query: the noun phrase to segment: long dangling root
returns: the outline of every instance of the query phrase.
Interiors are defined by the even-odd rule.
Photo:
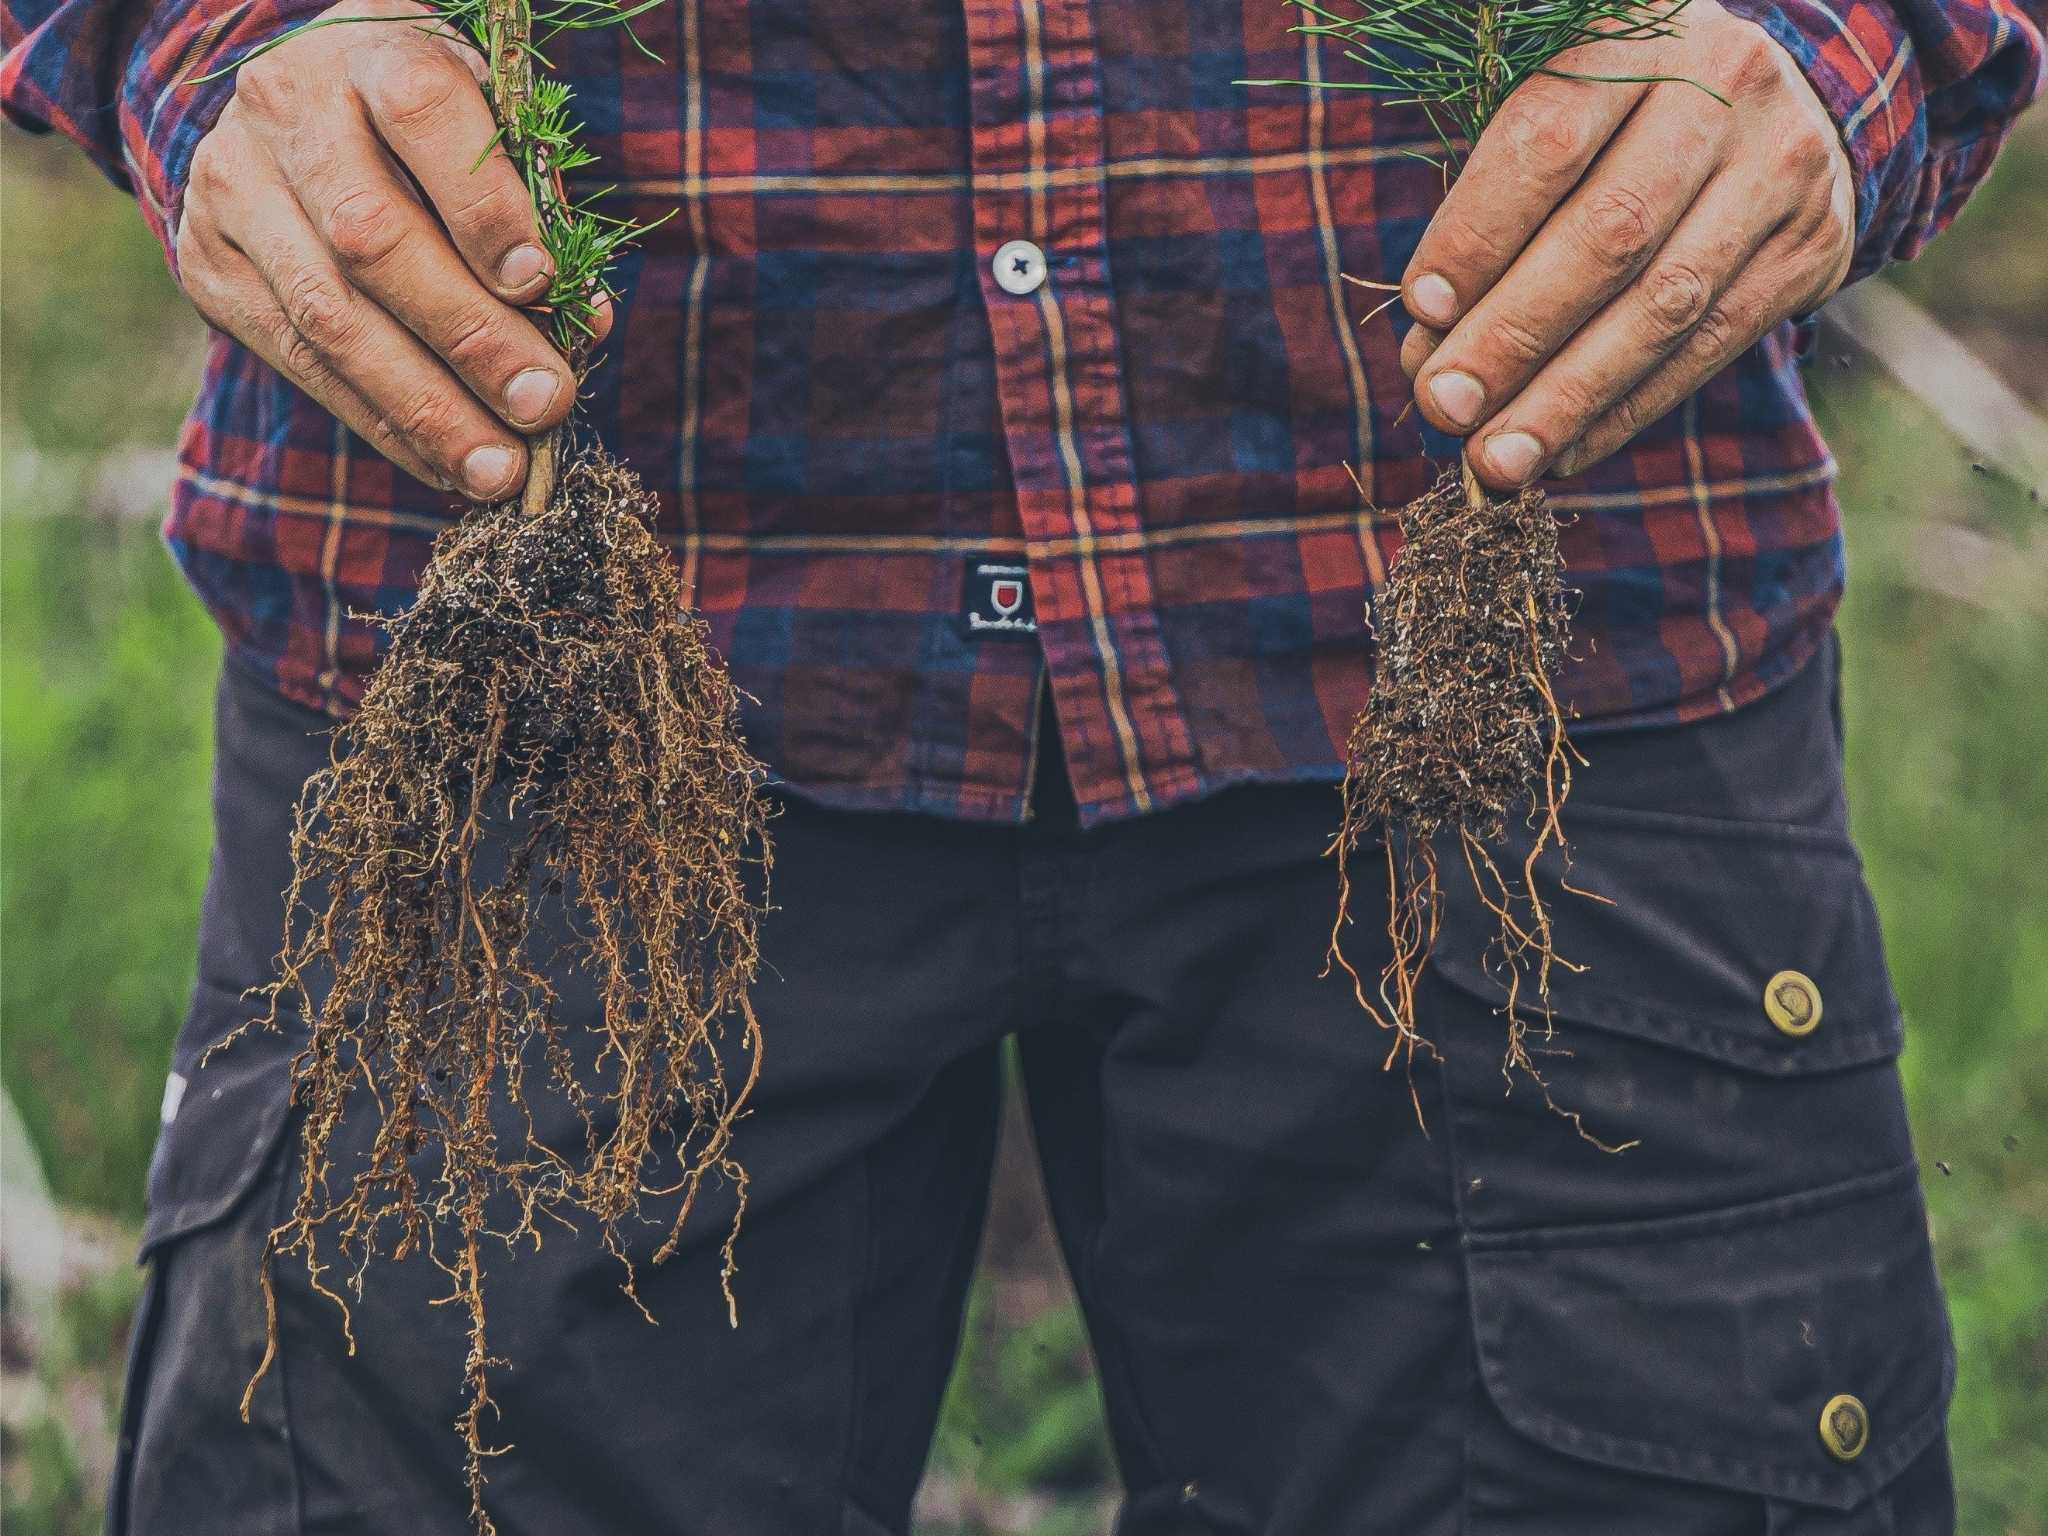
[[[1404,540],[1371,623],[1379,646],[1374,690],[1349,739],[1341,826],[1332,846],[1339,866],[1340,899],[1329,947],[1329,962],[1350,977],[1359,1004],[1393,1039],[1386,1066],[1432,1049],[1416,1024],[1416,992],[1442,920],[1438,839],[1451,837],[1479,898],[1499,926],[1487,963],[1503,979],[1508,1036],[1502,1071],[1542,1080],[1531,1053],[1523,1002],[1526,977],[1543,1035],[1551,1032],[1550,983],[1554,966],[1576,969],[1556,952],[1551,915],[1535,881],[1535,864],[1551,848],[1567,852],[1561,817],[1577,758],[1551,679],[1567,654],[1570,621],[1555,519],[1535,488],[1508,499],[1490,499],[1467,472],[1450,472],[1398,514]],[[1374,835],[1384,839],[1390,958],[1371,989],[1343,953],[1343,933],[1351,919],[1352,855]],[[1526,816],[1535,838],[1516,879],[1502,871],[1492,852],[1517,814]]]
[[[304,1016],[310,1036],[291,1066],[304,1150],[291,1218],[270,1233],[263,1274],[270,1336],[258,1380],[274,1355],[276,1320],[269,1265],[279,1253],[302,1256],[312,1288],[349,1310],[315,1244],[325,1230],[355,1269],[342,1288],[358,1296],[371,1257],[427,1254],[469,1322],[462,1433],[476,1530],[494,1530],[483,1503],[490,1368],[485,1325],[485,1239],[541,1242],[536,1216],[587,1216],[633,1282],[621,1227],[651,1194],[683,1197],[657,1261],[672,1252],[704,1178],[729,1180],[742,1210],[746,1186],[730,1142],[759,1065],[759,1028],[749,1003],[768,856],[759,769],[738,734],[736,689],[685,606],[676,571],[649,529],[654,500],[624,466],[588,449],[565,464],[537,514],[515,500],[475,510],[438,540],[415,606],[390,624],[391,650],[299,805],[283,950],[267,1016],[242,1028],[281,1027],[281,1010]],[[594,1066],[580,1072],[547,972],[561,958],[595,978],[601,1002]],[[558,1093],[582,1124],[582,1148],[546,1145],[535,1126],[529,1091]],[[346,1112],[368,1114],[375,1134],[361,1160],[336,1170],[329,1149]],[[560,901],[573,937],[568,957],[528,952],[545,904]],[[737,1209],[721,1271],[730,1309]],[[524,1136],[501,1138],[508,1109]]]

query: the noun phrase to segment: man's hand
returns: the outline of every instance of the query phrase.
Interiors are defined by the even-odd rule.
[[[292,39],[239,70],[234,95],[192,158],[176,248],[182,285],[204,317],[258,354],[411,475],[482,500],[508,495],[523,482],[526,434],[561,422],[573,405],[574,381],[565,360],[517,306],[544,295],[552,271],[521,176],[499,149],[477,162],[497,131],[482,91],[483,61],[464,43],[399,18],[326,27]],[[406,0],[348,0],[323,16],[401,18],[428,13]]]
[[[1515,90],[1497,113],[1432,222],[1404,276],[1403,303],[1418,321],[1401,353],[1424,415],[1442,431],[1469,436],[1468,455],[1481,481],[1497,490],[1521,486],[1545,471],[1572,474],[1603,458],[1678,404],[1784,318],[1816,307],[1840,284],[1851,262],[1855,212],[1852,175],[1835,125],[1790,57],[1759,28],[1709,0],[1691,0],[1670,40],[1596,42],[1561,56],[1554,67],[1581,76],[1664,76],[1665,83],[1626,84],[1537,76]]]

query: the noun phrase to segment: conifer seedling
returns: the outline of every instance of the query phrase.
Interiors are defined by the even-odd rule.
[[[1569,604],[1556,521],[1540,489],[1490,497],[1464,459],[1397,515],[1403,542],[1368,618],[1377,643],[1373,693],[1349,736],[1340,828],[1332,846],[1340,868],[1340,900],[1328,952],[1368,1014],[1393,1036],[1388,1065],[1431,1047],[1416,1025],[1416,990],[1441,924],[1439,860],[1447,855],[1466,866],[1474,896],[1498,925],[1487,963],[1504,985],[1508,1074],[1524,1073],[1549,1097],[1530,1052],[1524,1005],[1547,1033],[1553,968],[1578,969],[1556,951],[1551,909],[1538,890],[1535,868],[1548,852],[1570,861],[1561,815],[1579,758],[1552,682],[1569,651]],[[1663,77],[1578,74],[1558,67],[1559,56],[1584,44],[1672,37],[1688,0],[1360,0],[1361,11],[1342,15],[1313,0],[1287,0],[1305,14],[1293,32],[1334,40],[1361,77],[1321,82],[1324,89],[1365,91],[1422,111],[1437,137],[1447,185],[1511,92],[1534,75],[1549,74],[1619,83]],[[1384,854],[1390,959],[1370,986],[1344,955],[1356,853],[1377,838]],[[1517,816],[1533,834],[1518,858],[1496,859]],[[1398,294],[1400,285],[1351,276],[1352,283]],[[1309,81],[1261,80],[1244,84],[1311,86]]]
[[[308,781],[298,809],[283,942],[267,1014],[230,1034],[302,1020],[307,1039],[290,1064],[301,1138],[291,1217],[269,1235],[260,1278],[271,1323],[259,1380],[276,1352],[275,1257],[294,1254],[350,1327],[347,1293],[361,1297],[372,1258],[424,1255],[448,1277],[448,1299],[469,1321],[462,1434],[475,1529],[488,1536],[484,1473],[491,1402],[485,1252],[541,1243],[547,1217],[593,1230],[633,1279],[623,1227],[663,1196],[667,1259],[706,1180],[728,1180],[737,1198],[723,1253],[727,1306],[746,1175],[732,1155],[732,1134],[758,1069],[759,1029],[749,1001],[768,856],[759,768],[737,728],[738,696],[652,527],[658,504],[629,468],[564,428],[534,440],[522,494],[468,511],[437,540],[414,606],[386,623],[390,644],[356,715],[336,730],[330,766]],[[563,177],[592,160],[577,143],[569,87],[543,75],[542,44],[566,31],[629,24],[659,0],[432,0],[430,16],[346,18],[430,27],[474,47],[487,63],[496,137],[475,155],[508,154],[525,181],[556,275],[532,314],[583,377],[612,258],[644,229],[571,202]],[[558,1018],[551,975],[564,964],[591,976],[602,1009],[587,1025]],[[573,1110],[581,1146],[548,1145],[536,1131],[529,1094],[550,1094]],[[367,1155],[337,1167],[333,1138],[347,1116],[371,1129]],[[541,953],[535,935],[544,931],[574,934],[569,955]]]

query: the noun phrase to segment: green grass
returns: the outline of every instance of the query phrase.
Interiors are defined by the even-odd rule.
[[[208,704],[219,643],[158,546],[150,517],[93,511],[96,465],[127,447],[167,445],[191,383],[198,336],[131,209],[60,151],[8,141],[4,404],[0,408],[7,510],[0,532],[0,1002],[5,1075],[62,1201],[135,1217],[170,1040],[185,1002],[207,839]],[[2048,1377],[2048,793],[2048,519],[2011,485],[1975,471],[1927,415],[1885,380],[1823,361],[1812,382],[1840,459],[1853,566],[1845,629],[1853,811],[1912,1027],[1905,1067],[1963,1363],[1953,1427],[1967,1536],[2048,1536],[2048,1438],[2041,1435],[2037,1384]],[[1075,1316],[1062,1306],[1015,1317],[981,1298],[935,1452],[935,1467],[996,1494],[1044,1494],[1037,1536],[1099,1531],[1102,1435]],[[2007,364],[2014,382],[2039,393],[2048,377],[2048,273],[2034,232],[2048,225],[2048,133],[2035,129],[2003,166],[1999,184],[1910,279],[1916,293]],[[8,1527],[50,1534],[88,1529],[98,1490],[66,1476],[59,1448],[30,1433],[9,1447]],[[44,1466],[36,1503],[23,1503],[12,1468]],[[1931,591],[1928,569],[1961,570],[1969,580]],[[74,1346],[108,1370],[103,1339]]]
[[[0,795],[0,920],[6,963],[0,974],[0,1014],[6,1024],[5,1080],[41,1152],[58,1198],[136,1217],[171,1040],[184,1010],[194,968],[194,932],[210,837],[206,796],[212,678],[219,650],[216,633],[171,570],[150,528],[130,522],[67,517],[8,522],[0,571]]]
[[[2039,1383],[2048,1377],[2048,860],[2048,704],[2048,535],[2040,508],[2006,485],[1973,472],[1959,453],[1928,452],[1933,426],[1886,392],[1861,385],[1826,397],[1829,434],[1847,465],[1843,501],[1851,532],[1851,578],[1844,622],[1852,820],[1885,924],[1890,962],[1910,1026],[1904,1068],[1962,1363],[1953,1418],[1965,1533],[2048,1534],[2048,1438],[2041,1435]],[[1905,578],[1914,548],[1941,537],[1984,542],[1992,568],[1976,603],[1928,593]],[[2014,551],[2031,537],[2031,558]]]
[[[1812,379],[1824,426],[1841,462],[1852,571],[1843,619],[1853,821],[1885,924],[1891,968],[1910,1023],[1904,1069],[1961,1364],[1952,1422],[1964,1536],[2048,1536],[2048,1438],[2040,1430],[2040,1383],[2048,1378],[2048,859],[2048,510],[2012,485],[1982,472],[1892,385],[1822,366]],[[2048,408],[2048,263],[2041,260],[2039,231],[2048,225],[2048,118],[2036,112],[1956,229],[1899,276],[1902,287],[1956,328],[2040,408]],[[1914,572],[1950,570],[1966,597],[1934,593]]]

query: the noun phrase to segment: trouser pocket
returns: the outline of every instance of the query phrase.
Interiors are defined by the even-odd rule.
[[[1484,1428],[1473,1437],[1471,1531],[1477,1536],[1522,1529],[1890,1532],[1926,1536],[1950,1529],[1945,1509],[1929,1509],[1909,1528],[1889,1514],[1892,1485],[1939,1441],[1955,1368],[1914,1169],[1905,1167],[1821,1190],[1686,1217],[1470,1235],[1466,1249],[1478,1369],[1487,1397],[1519,1445]],[[1525,1516],[1548,1504],[1562,1523],[1533,1525]],[[1585,1506],[1564,1522],[1573,1499]]]
[[[297,1483],[284,1391],[284,1363],[272,1360],[243,1408],[244,1395],[267,1352],[266,1311],[259,1279],[266,1236],[280,1215],[283,1158],[274,1144],[233,1179],[233,1197],[214,1202],[211,1215],[151,1224],[142,1255],[151,1268],[128,1365],[119,1460],[109,1503],[108,1536],[278,1536],[299,1530]]]
[[[1523,1073],[1501,1074],[1505,991],[1491,916],[1469,892],[1451,887],[1434,956],[1437,984],[1424,997],[1426,1029],[1445,1051],[1445,1080],[1475,1228],[1517,1228],[1688,1213],[1821,1188],[1911,1162],[1913,1154],[1895,1062],[1904,1038],[1876,916],[1853,845],[1837,831],[1601,810],[1578,818],[1570,882],[1599,900],[1565,889],[1554,861],[1538,870],[1563,962],[1551,970],[1548,1015],[1535,1006],[1535,974],[1522,976],[1522,1021],[1549,1099]],[[1594,1141],[1630,1148],[1620,1156],[1600,1151]]]
[[[147,1376],[162,1308],[163,1264],[161,1258],[149,1262],[143,1290],[134,1313],[124,1369],[118,1441],[107,1501],[105,1536],[129,1536],[135,1529],[130,1508],[136,1443],[143,1399],[147,1396]]]
[[[1538,875],[1568,966],[1553,971],[1549,1011],[1524,1014],[1542,1086],[1501,1070],[1501,979],[1485,966],[1491,914],[1451,899],[1426,1000],[1437,1012],[1481,1387],[1470,1450],[1471,1536],[1561,1531],[1669,1536],[1943,1536],[1954,1526],[1942,1433],[1954,1362],[1895,1062],[1904,1038],[1872,903],[1854,849],[1840,828],[1594,808],[1575,821],[1572,884],[1605,900],[1573,895],[1550,864]]]

